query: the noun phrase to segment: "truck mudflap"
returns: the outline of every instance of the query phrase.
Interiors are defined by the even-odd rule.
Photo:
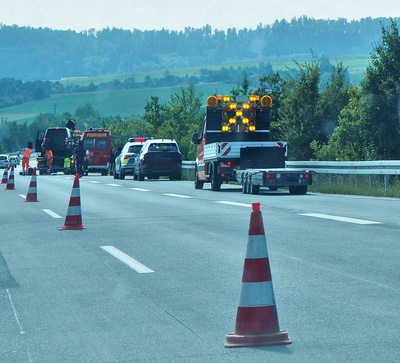
[[[248,194],[258,194],[261,188],[267,188],[272,191],[275,191],[280,188],[288,187],[290,194],[306,194],[309,185],[312,185],[312,171],[308,170],[288,169],[260,170],[250,170],[242,170],[240,179],[243,193]]]

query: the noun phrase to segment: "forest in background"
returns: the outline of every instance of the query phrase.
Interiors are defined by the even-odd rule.
[[[381,25],[387,26],[391,23],[389,18],[365,18],[357,21],[337,20],[318,20],[304,16],[290,20],[275,21],[272,25],[260,25],[255,29],[241,29],[231,28],[226,31],[213,29],[208,24],[201,28],[187,28],[183,31],[175,31],[166,29],[146,31],[109,28],[100,30],[90,29],[82,32],[53,30],[48,28],[37,28],[0,25],[0,78],[6,77],[26,81],[49,80],[58,80],[64,77],[89,77],[111,74],[126,74],[128,79],[134,72],[161,69],[169,69],[196,66],[224,65],[237,61],[254,61],[267,62],[273,59],[285,58],[301,60],[310,57],[311,53],[318,57],[324,56],[329,58],[345,55],[370,54],[381,35]]]

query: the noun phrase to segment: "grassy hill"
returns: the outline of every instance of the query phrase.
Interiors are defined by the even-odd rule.
[[[67,112],[74,113],[77,108],[90,103],[102,116],[112,116],[119,115],[123,118],[144,113],[144,107],[151,96],[157,96],[162,103],[170,101],[170,95],[179,91],[181,87],[173,87],[169,88],[153,88],[126,90],[104,91],[55,95],[45,100],[26,103],[16,106],[0,109],[0,118],[5,118],[9,121],[30,122],[40,113],[59,113]],[[333,65],[340,61],[348,68],[352,82],[357,83],[362,79],[370,57],[365,55],[345,57],[330,60]],[[91,83],[97,84],[117,79],[123,81],[132,74],[120,74],[102,77],[72,77],[59,80],[62,84],[76,84],[85,87]],[[259,62],[244,62],[204,67],[197,67],[174,69],[168,71],[172,74],[182,77],[186,75],[190,76],[198,74],[201,68],[216,69],[223,67],[233,67],[258,66]],[[214,93],[228,93],[235,85],[228,85],[221,83],[203,83],[195,86],[197,93],[203,93],[204,101],[208,95]],[[276,61],[267,61],[272,64],[274,71],[284,70],[295,67],[293,60],[278,60]],[[133,75],[138,83],[143,81],[145,76],[149,75],[153,78],[161,78],[166,70],[160,70],[149,72],[138,72]]]

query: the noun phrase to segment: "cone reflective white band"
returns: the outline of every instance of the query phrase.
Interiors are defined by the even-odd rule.
[[[258,258],[263,257],[267,258],[268,256],[268,249],[267,251],[265,236],[263,235],[249,235],[248,239],[248,243],[246,253],[246,258]]]
[[[242,283],[239,305],[239,307],[247,307],[264,306],[268,306],[275,305],[275,299],[273,291],[272,281],[268,281],[264,282],[250,282]]]
[[[78,206],[69,206],[67,211],[67,215],[70,216],[81,216],[81,207],[80,205]]]

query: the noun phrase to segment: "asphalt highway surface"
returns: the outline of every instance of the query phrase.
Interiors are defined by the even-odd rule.
[[[74,176],[61,174],[37,176],[36,190],[38,202],[25,201],[33,177],[19,175],[17,168],[14,179],[15,190],[8,190],[0,184],[0,362],[219,362],[400,362],[399,334],[400,318],[400,199],[314,194],[294,197],[285,190],[270,192],[261,190],[260,195],[243,194],[238,185],[223,185],[220,192],[213,192],[207,183],[202,190],[195,190],[193,182],[161,180],[134,181],[129,175],[124,181],[93,173],[78,180],[82,230],[60,230],[66,223],[74,182]],[[226,334],[234,332],[253,202],[260,202],[280,329],[287,331],[292,344],[238,348],[225,348]]]

